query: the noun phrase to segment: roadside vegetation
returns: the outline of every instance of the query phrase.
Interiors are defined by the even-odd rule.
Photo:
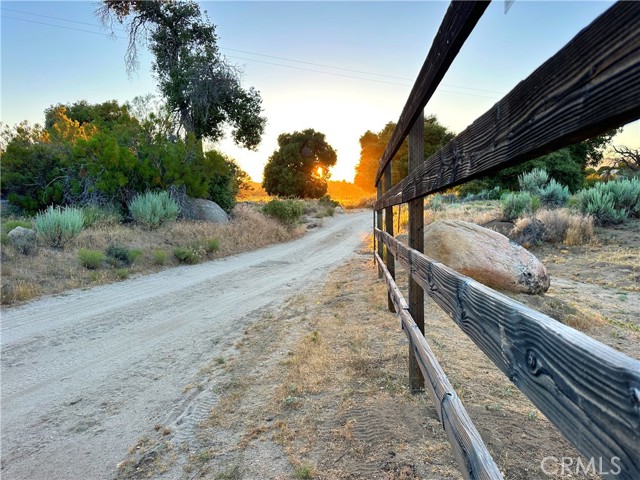
[[[173,209],[164,222],[156,223],[157,213],[153,208],[138,221],[131,219],[126,220],[107,209],[54,208],[34,217],[2,216],[2,304],[12,304],[76,288],[85,288],[126,279],[133,275],[145,274],[184,264],[191,265],[297,238],[305,232],[305,224],[322,222],[322,218],[335,215],[335,204],[326,200],[289,200],[272,200],[264,206],[246,203],[239,204],[232,210],[229,224],[220,224],[184,219],[173,220]],[[8,232],[18,227],[33,229],[35,225],[37,242],[26,252],[9,243]]]

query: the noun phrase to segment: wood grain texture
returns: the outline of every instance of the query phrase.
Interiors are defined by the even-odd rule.
[[[381,258],[376,255],[376,259],[383,270],[384,277],[397,314],[401,321],[402,328],[406,333],[420,369],[426,381],[426,388],[433,401],[459,466],[461,472],[466,479],[504,479],[474,425],[434,354],[408,311],[409,308],[389,272],[385,268]]]
[[[395,130],[382,156],[374,183],[378,184],[386,166],[398,150],[421,111],[422,112],[467,38],[488,6],[489,1],[452,1],[441,24],[399,119]]]
[[[405,266],[410,265],[414,278],[428,294],[458,325],[511,381],[521,390],[585,457],[602,459],[603,471],[621,469],[616,479],[637,480],[640,476],[640,362],[597,341],[590,337],[515,301],[409,248],[384,232],[377,230],[378,240],[386,245]]]
[[[424,252],[424,200],[420,198],[409,201],[408,212],[409,229],[408,234],[408,243],[410,247],[420,252]],[[410,172],[418,168],[424,161],[424,112],[421,111],[409,134],[408,170]],[[424,293],[422,288],[413,278],[409,271],[408,286],[408,292],[409,312],[420,332],[424,335]],[[424,388],[424,379],[415,355],[410,347],[409,362],[409,384],[412,392],[418,392]]]
[[[393,207],[386,208],[384,213],[385,223],[385,231],[392,236],[394,236],[393,229]],[[384,173],[384,192],[390,189],[392,185],[392,163],[389,161]],[[395,260],[393,255],[387,254],[385,258],[386,267],[393,279],[395,279]],[[391,312],[394,308],[391,297],[388,297],[388,307]]]
[[[374,209],[376,219],[375,226],[379,229],[383,230],[383,211],[381,210],[375,211]],[[383,251],[384,245],[378,241],[377,246],[377,252],[380,257],[383,257]],[[382,183],[377,184],[377,198],[379,199],[382,197],[383,193],[382,187]],[[379,267],[378,272],[379,278],[382,278],[382,271]]]
[[[519,84],[499,102],[438,152],[430,157],[422,166],[388,191],[375,205],[376,209],[398,204],[471,180],[485,174],[511,166],[578,142],[640,118],[640,2],[618,2],[583,30],[555,55]]]

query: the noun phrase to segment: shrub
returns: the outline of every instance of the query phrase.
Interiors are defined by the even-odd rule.
[[[101,206],[94,205],[82,207],[82,211],[84,220],[85,227],[114,226],[122,221],[122,216],[119,210],[112,206]]]
[[[94,270],[99,268],[105,260],[105,256],[102,252],[94,250],[80,249],[78,252],[78,257],[81,265],[88,269]]]
[[[340,203],[334,200],[327,194],[323,196],[318,200],[319,204],[330,207],[335,208],[341,205],[340,204]]]
[[[602,184],[597,187],[606,192],[610,192],[612,196],[613,202],[616,209],[627,211],[629,217],[636,217],[640,216],[640,177],[631,179],[623,179]]]
[[[135,196],[128,206],[130,212],[135,222],[141,225],[145,228],[152,229],[159,228],[162,224],[176,220],[179,208],[176,202],[170,198],[167,192],[149,192]]]
[[[37,233],[47,245],[58,248],[63,247],[82,231],[84,224],[84,218],[80,209],[68,207],[64,208],[50,206],[43,212],[36,215],[35,222]]]
[[[153,259],[155,264],[158,265],[165,265],[168,259],[168,255],[166,251],[162,250],[154,250],[153,253]]]
[[[117,264],[132,265],[136,260],[142,253],[142,251],[138,249],[129,249],[125,247],[116,245],[110,245],[105,252],[111,261],[112,264],[117,265]]]
[[[204,245],[204,248],[207,253],[211,253],[216,251],[220,248],[220,243],[218,239],[213,238],[206,241]]]
[[[173,251],[174,255],[180,263],[192,264],[196,264],[200,262],[204,256],[205,252],[202,248],[196,245],[192,245],[184,247],[175,247]]]
[[[549,180],[549,177],[545,169],[535,168],[529,172],[523,173],[518,176],[518,183],[521,191],[530,193],[532,195],[538,195],[541,189],[546,185]]]
[[[552,179],[551,179],[547,185],[541,188],[538,193],[542,204],[548,207],[556,208],[565,206],[567,203],[570,195],[568,187],[564,186]]]
[[[623,209],[616,209],[614,205],[613,194],[604,191],[598,186],[605,184],[600,184],[596,187],[591,189],[580,191],[576,196],[579,208],[582,213],[593,216],[596,224],[603,226],[622,223],[627,217],[627,212]]]
[[[529,213],[533,213],[539,206],[540,202],[538,197],[534,196],[527,192],[521,192],[513,193],[513,192],[505,195],[502,201],[503,205],[503,214],[504,218],[510,221]]]
[[[299,222],[300,218],[303,213],[303,208],[301,202],[294,200],[272,200],[263,207],[263,213],[276,219],[289,226],[294,225]]]
[[[114,271],[115,275],[118,279],[123,280],[128,278],[130,274],[129,270],[125,268],[119,268]]]
[[[492,200],[496,200],[500,198],[501,194],[501,190],[499,186],[495,186],[494,188],[490,189],[486,189],[474,194],[469,194],[464,197],[462,201],[466,202],[477,201]]]
[[[513,228],[509,234],[509,237],[519,244],[527,248],[531,247],[533,245],[539,245],[543,240],[545,236],[545,229],[543,223],[538,219],[530,217],[523,217],[516,220]]]

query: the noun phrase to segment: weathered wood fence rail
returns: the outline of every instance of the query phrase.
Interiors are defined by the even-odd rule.
[[[423,159],[423,109],[489,3],[465,1],[451,3],[380,162],[376,178],[378,193],[374,216],[375,258],[389,289],[389,308],[397,313],[410,342],[409,379],[413,391],[425,387],[432,397],[464,477],[490,479],[503,477],[424,337],[424,291],[429,295],[501,370],[529,398],[586,458],[594,458],[603,471],[619,472],[616,478],[632,480],[640,479],[640,362],[442,265],[423,253],[424,196],[592,137],[640,118],[640,2],[617,2],[475,122],[427,160]],[[391,160],[407,136],[409,140],[409,175],[395,186],[391,185]],[[393,237],[393,206],[409,202],[409,224],[408,247]],[[396,259],[410,272],[407,304],[394,281]]]

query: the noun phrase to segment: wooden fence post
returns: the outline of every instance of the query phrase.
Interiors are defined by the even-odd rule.
[[[408,246],[424,254],[424,201],[422,197],[409,202],[408,210],[409,218]],[[421,112],[409,133],[409,150],[408,169],[409,173],[415,169],[424,162],[424,112]],[[409,311],[420,331],[424,336],[424,292],[422,288],[413,278],[409,270],[408,297]],[[416,393],[424,390],[424,379],[413,350],[410,345],[409,350],[409,381],[411,392]]]
[[[393,206],[385,208],[385,230],[389,235],[394,236],[393,227]],[[392,186],[392,163],[390,160],[384,172],[384,192],[388,191]],[[385,263],[387,269],[394,280],[395,278],[395,259],[393,254],[387,249]],[[395,313],[395,308],[390,294],[388,294],[388,310]]]
[[[381,209],[376,211],[376,227],[381,230],[383,229],[382,222],[383,224],[383,210]],[[378,182],[377,189],[377,196],[378,200],[382,195],[383,191],[383,181],[382,179]],[[377,246],[377,252],[380,258],[383,258],[383,243],[378,241]],[[383,272],[380,266],[378,266],[378,277],[381,278],[383,277]],[[375,240],[375,230],[374,232],[374,242]]]

